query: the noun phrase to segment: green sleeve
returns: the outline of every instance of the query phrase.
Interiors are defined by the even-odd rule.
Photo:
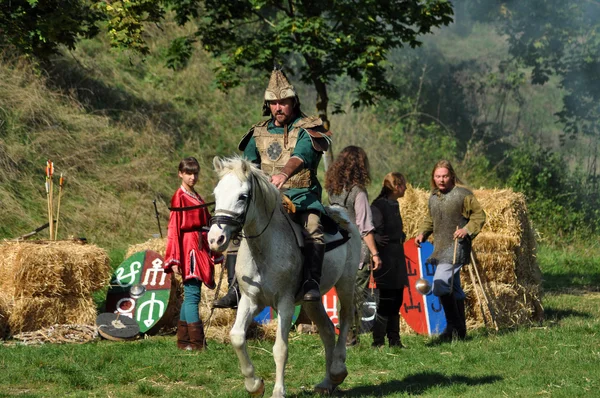
[[[304,168],[316,169],[321,157],[321,153],[315,150],[312,145],[312,141],[309,135],[303,128],[298,137],[297,142],[292,155],[301,159],[304,163]]]
[[[469,195],[464,199],[463,210],[462,216],[470,220],[465,227],[472,238],[474,238],[480,232],[484,225],[486,220],[486,216],[484,211],[480,204],[477,200],[474,195]]]
[[[251,137],[245,149],[244,150],[243,154],[246,159],[259,166],[261,162],[260,155],[257,149],[256,144],[254,137]]]
[[[429,208],[428,207],[426,214],[423,219],[419,225],[418,230],[419,232],[416,234],[418,235],[422,233],[424,236],[424,240],[425,240],[432,234],[433,230],[433,222]]]

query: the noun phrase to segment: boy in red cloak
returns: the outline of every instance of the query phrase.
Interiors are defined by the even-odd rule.
[[[181,160],[179,167],[179,176],[182,182],[181,186],[174,194],[171,200],[171,208],[177,210],[171,211],[168,232],[164,270],[168,273],[173,272],[182,276],[184,289],[184,300],[181,308],[177,331],[177,348],[184,350],[203,350],[206,346],[203,324],[199,316],[199,307],[201,296],[201,287],[202,283],[210,289],[215,289],[214,272],[214,264],[223,262],[223,254],[211,252],[208,247],[207,234],[202,228],[209,225],[210,215],[206,207],[190,210],[183,208],[205,204],[203,198],[194,190],[194,186],[197,182],[200,169],[198,161],[192,157]]]

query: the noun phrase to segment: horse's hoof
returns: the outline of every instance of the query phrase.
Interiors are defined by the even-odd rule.
[[[314,392],[320,395],[329,395],[333,394],[337,387],[338,386],[330,386],[322,385],[325,383],[322,383],[314,387]]]
[[[336,386],[340,385],[345,379],[348,375],[348,371],[346,370],[345,370],[344,371],[338,374],[331,374],[330,378],[332,383]]]
[[[259,381],[260,384],[257,390],[253,392],[249,392],[250,396],[254,398],[259,397],[263,397],[265,392],[265,385],[263,380],[261,378]]]
[[[323,386],[318,385],[314,387],[314,392],[320,395],[331,395],[332,391],[333,393],[334,388],[325,387]]]

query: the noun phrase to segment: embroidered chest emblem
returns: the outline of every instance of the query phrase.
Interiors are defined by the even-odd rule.
[[[278,141],[273,141],[269,146],[266,151],[268,156],[271,161],[275,161],[278,160],[281,155],[283,151],[283,149],[281,145]]]

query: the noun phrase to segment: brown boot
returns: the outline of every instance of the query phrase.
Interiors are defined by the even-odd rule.
[[[202,320],[198,321],[200,322],[188,323],[188,329],[192,350],[203,350],[207,348]]]
[[[192,350],[192,348],[188,331],[188,326],[187,322],[179,320],[177,326],[177,347],[182,350]]]

